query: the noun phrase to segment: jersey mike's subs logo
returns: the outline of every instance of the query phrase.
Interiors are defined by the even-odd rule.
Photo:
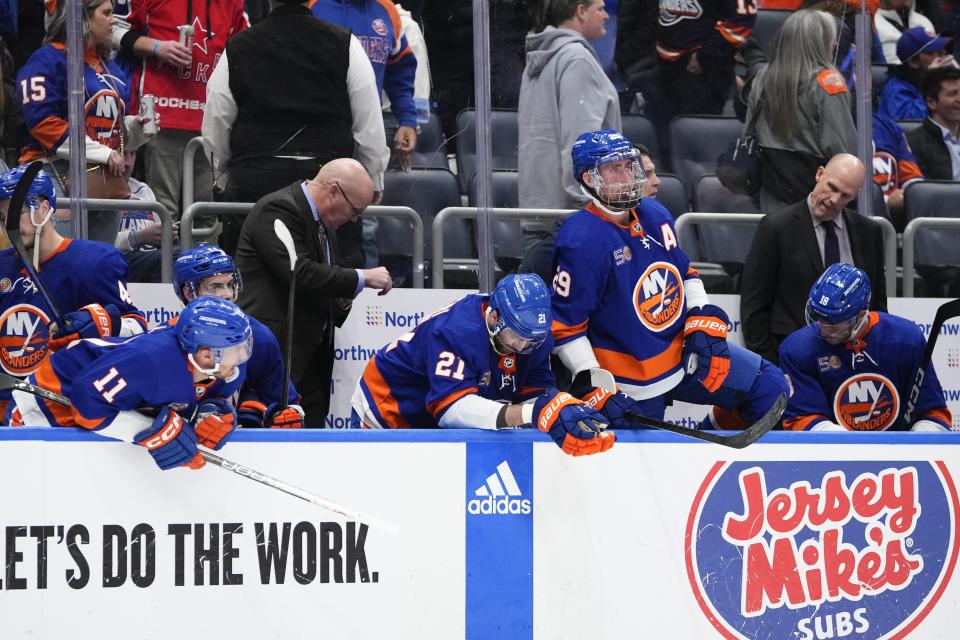
[[[953,481],[943,462],[840,461],[717,462],[703,481],[692,506],[686,527],[685,556],[688,577],[700,609],[725,639],[766,638],[774,628],[778,637],[800,640],[835,638],[870,640],[903,638],[920,624],[939,601],[956,565],[957,555],[958,499]]]
[[[7,309],[0,317],[0,366],[8,373],[15,376],[22,377],[34,371],[47,354],[47,342],[49,338],[48,326],[50,321],[46,313],[38,307],[28,304],[16,304]]]
[[[834,397],[833,408],[837,423],[849,430],[856,431],[884,431],[897,420],[900,408],[900,399],[894,384],[885,376],[874,373],[865,373],[852,376],[841,384]]]
[[[657,261],[650,265],[636,283],[633,294],[635,310],[641,323],[651,331],[660,332],[674,325],[682,315],[684,307],[684,293],[681,275],[676,266],[666,262]]]

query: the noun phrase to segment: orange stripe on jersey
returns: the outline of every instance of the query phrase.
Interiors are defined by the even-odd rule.
[[[29,130],[34,139],[45,149],[49,152],[53,151],[56,144],[60,142],[63,137],[69,130],[69,123],[61,118],[54,116],[50,116],[40,121],[37,125]]]
[[[941,422],[945,425],[952,425],[952,414],[948,408],[944,407],[938,407],[927,411],[922,417],[928,419]]]
[[[40,266],[37,271],[41,271],[42,266],[48,262],[58,254],[64,252],[68,248],[72,241],[73,240],[69,238],[64,238],[61,242],[48,256],[41,261]]]
[[[37,159],[42,159],[46,157],[44,153],[41,150],[28,147],[24,147],[20,156],[18,159],[19,164],[25,164]]]
[[[699,278],[700,276],[699,271],[691,266],[689,266],[687,272],[687,279],[692,278]]]
[[[784,430],[801,431],[807,430],[813,423],[822,421],[827,418],[825,416],[819,415],[812,415],[795,418],[785,419],[783,421],[783,426]]]
[[[368,363],[364,370],[362,378],[385,424],[383,426],[390,428],[411,428],[411,426],[401,414],[397,402],[393,396],[389,386],[383,378],[376,364],[374,356]]]
[[[739,25],[732,23],[720,21],[715,24],[715,29],[729,42],[738,48],[744,45],[751,34],[752,28]]]
[[[470,387],[470,388],[459,390],[449,395],[444,398],[427,405],[427,409],[435,418],[448,407],[458,400],[467,395],[475,393],[478,391],[478,387]]]
[[[394,64],[409,55],[413,54],[412,48],[408,46],[406,48],[394,57],[388,60],[387,65]]]
[[[918,165],[914,162],[909,160],[902,160],[898,162],[898,186],[901,186],[909,180],[920,179],[924,177],[922,172]]]
[[[72,407],[68,407],[45,399],[40,398],[59,426],[77,426],[92,430],[101,426],[103,419],[90,420],[86,418]],[[49,359],[45,359],[34,373],[37,385],[52,392],[62,395],[62,385],[51,364]]]
[[[564,339],[575,334],[585,332],[588,325],[588,320],[585,321],[576,325],[567,325],[562,323],[557,320],[553,320],[551,329],[556,340]]]
[[[679,332],[664,351],[659,354],[644,360],[639,360],[627,354],[610,350],[594,347],[594,352],[601,367],[609,371],[616,376],[624,377],[638,380],[652,380],[663,375],[677,366],[681,357],[683,341],[683,335]]]

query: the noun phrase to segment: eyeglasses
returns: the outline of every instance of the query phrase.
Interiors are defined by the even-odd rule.
[[[360,218],[364,212],[365,208],[359,208],[354,205],[345,192],[339,182],[340,181],[334,181],[339,190],[341,194],[353,211],[355,218]]]

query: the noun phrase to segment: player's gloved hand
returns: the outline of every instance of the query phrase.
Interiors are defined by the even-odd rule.
[[[684,329],[684,340],[682,352],[682,362],[687,374],[692,375],[711,393],[720,388],[727,376],[730,364],[730,356],[726,340],[729,322],[727,315],[721,308],[709,304],[689,310]]]
[[[281,410],[278,403],[275,403],[270,405],[266,412],[267,419],[264,425],[269,428],[279,428],[283,429],[294,428],[303,428],[304,424],[304,410],[298,405],[292,404]]]
[[[256,397],[249,397],[244,399],[242,395],[237,410],[239,425],[243,428],[261,428],[265,426],[264,420],[268,407]]]
[[[50,327],[50,338],[47,344],[48,348],[53,351],[60,349],[75,340],[85,338],[108,337],[119,334],[122,321],[121,315],[116,306],[111,304],[104,307],[98,304],[90,304],[77,311],[66,314],[64,318],[66,327],[61,327],[54,323]]]
[[[534,425],[540,430],[549,434],[565,453],[575,456],[588,455],[602,452],[611,448],[615,441],[615,434],[603,432],[607,425],[606,420],[602,415],[568,393],[554,390],[536,399],[533,408]]]
[[[580,372],[575,378],[571,386],[572,393],[580,398],[592,408],[602,413],[611,428],[626,428],[631,426],[624,417],[626,412],[634,409],[636,402],[618,390],[613,375],[604,369],[592,368]]]
[[[237,413],[228,401],[218,398],[205,400],[199,404],[194,424],[197,441],[202,446],[217,450],[221,449],[234,431],[237,423]]]
[[[134,442],[146,448],[160,469],[164,470],[186,465],[193,469],[200,469],[205,463],[197,448],[196,435],[190,424],[168,406],[164,405],[150,427],[136,434]]]

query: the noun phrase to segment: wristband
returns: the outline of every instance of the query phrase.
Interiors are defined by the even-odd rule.
[[[159,47],[160,43],[159,39],[155,39],[152,49],[152,56],[157,57]]]
[[[140,240],[136,229],[130,229],[128,239],[132,250],[138,250],[141,246]]]

